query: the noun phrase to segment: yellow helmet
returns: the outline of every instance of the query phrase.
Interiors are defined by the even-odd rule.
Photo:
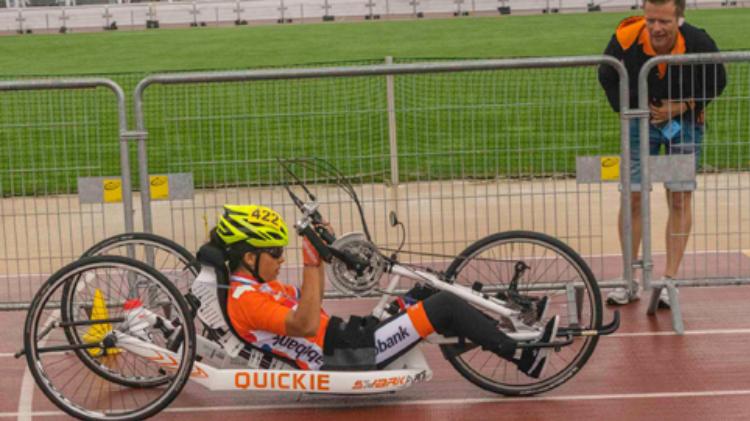
[[[289,241],[287,225],[276,211],[267,207],[255,205],[224,205],[225,212],[219,219],[216,232],[220,239],[228,246],[241,242],[245,242],[255,248],[285,247]]]

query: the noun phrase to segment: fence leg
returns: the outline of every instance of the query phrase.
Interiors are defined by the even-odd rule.
[[[669,298],[673,330],[680,335],[684,334],[684,325],[682,320],[681,309],[677,287],[675,285],[672,281],[667,281],[663,283],[660,282],[652,287],[647,313],[650,315],[654,315],[658,306],[660,294],[663,288],[666,288]]]
[[[651,291],[651,294],[649,298],[649,303],[647,311],[647,315],[654,315],[657,309],[659,296],[661,291],[661,287],[654,286],[654,287],[645,291]]]
[[[395,105],[395,96],[394,75],[386,75],[387,102],[388,119],[389,131],[390,156],[391,172],[391,183],[393,187],[397,187],[399,183],[398,152],[397,141],[397,133]],[[385,58],[385,64],[393,64],[393,57],[389,56]]]
[[[668,293],[670,301],[670,307],[672,320],[673,330],[679,335],[684,335],[684,325],[682,319],[680,303],[677,289],[672,282],[667,282],[666,286]]]

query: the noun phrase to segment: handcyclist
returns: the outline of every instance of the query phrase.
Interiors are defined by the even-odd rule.
[[[514,340],[498,329],[497,323],[452,293],[421,288],[412,290],[418,301],[382,321],[369,317],[353,317],[347,322],[328,314],[321,306],[325,285],[324,262],[307,238],[303,238],[302,249],[304,267],[301,288],[288,285],[278,280],[280,269],[285,260],[284,251],[289,241],[289,230],[279,214],[270,208],[256,205],[224,205],[224,212],[211,235],[211,246],[222,249],[230,271],[230,286],[227,304],[227,312],[233,328],[245,341],[257,347],[293,361],[302,369],[376,369],[383,368],[434,332],[448,336],[464,337],[517,366],[520,371],[533,378],[542,376],[548,359],[549,347],[530,347],[519,349]],[[547,344],[556,337],[560,316],[554,316],[546,324],[539,341]],[[538,321],[542,319],[548,304],[544,297],[533,310]],[[325,228],[332,232],[328,223]]]

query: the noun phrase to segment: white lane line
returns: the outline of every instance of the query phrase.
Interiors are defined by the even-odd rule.
[[[666,393],[636,394],[563,396],[547,397],[505,398],[469,399],[452,400],[448,399],[435,400],[401,401],[384,403],[376,402],[370,402],[338,404],[324,403],[313,405],[295,404],[244,406],[170,408],[164,412],[187,412],[196,411],[213,412],[224,411],[257,410],[321,408],[336,408],[391,405],[431,405],[473,403],[493,403],[535,401],[566,401],[616,399],[639,399],[669,397],[675,398],[750,395],[750,390],[738,390],[736,391],[676,392]],[[25,369],[19,402],[19,412],[11,413],[0,413],[0,418],[16,417],[20,420],[31,420],[31,417],[52,416],[60,416],[62,412],[45,411],[41,412],[31,412],[31,397],[33,393],[34,383],[29,371]],[[750,334],[750,329],[717,329],[713,330],[694,330],[685,332],[685,336]],[[644,332],[618,333],[606,336],[604,338],[663,336],[678,336],[674,331],[663,331],[659,332]],[[0,357],[12,357],[13,353],[0,353]]]
[[[32,417],[32,400],[35,387],[35,383],[28,367],[25,364],[18,405],[18,421],[31,421]]]
[[[680,399],[688,398],[715,397],[750,396],[750,390],[739,390],[676,392],[615,394],[572,395],[525,397],[509,397],[487,398],[407,400],[381,400],[377,401],[365,400],[358,402],[348,400],[342,403],[331,402],[311,403],[299,403],[229,406],[183,407],[167,408],[164,412],[172,413],[203,412],[258,411],[304,409],[336,409],[389,406],[430,406],[490,404],[503,404],[525,402],[548,402],[622,400],[675,398]],[[0,418],[31,416],[59,416],[63,412],[45,411],[25,413],[0,413]]]
[[[14,357],[14,354],[12,353],[0,353],[0,358],[5,358]]]
[[[41,412],[25,413],[0,413],[0,418],[16,418],[20,419],[23,417],[28,417],[26,418],[34,417],[57,416],[66,415],[61,411],[39,411]]]
[[[700,330],[688,330],[684,332],[684,336],[718,335],[727,335],[750,334],[750,329],[746,329],[722,329]],[[609,335],[603,337],[605,338],[630,337],[666,336],[679,336],[673,331],[661,331],[657,332],[640,332],[616,333]]]
[[[33,410],[32,401],[35,388],[35,382],[27,364],[25,366],[21,386],[18,404],[18,421],[31,421]],[[60,309],[51,312],[42,326],[41,332],[45,331],[54,323],[60,321]],[[48,334],[40,339],[37,345],[39,347],[44,347],[49,338]]]

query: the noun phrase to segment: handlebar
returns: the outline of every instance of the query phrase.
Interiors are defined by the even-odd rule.
[[[315,226],[315,230],[322,240],[328,245],[332,245],[336,238],[329,230],[325,229],[325,227],[321,226]]]
[[[331,262],[332,255],[331,248],[326,243],[318,234],[316,228],[313,227],[312,222],[309,218],[305,218],[297,223],[295,226],[298,234],[308,239],[308,240],[318,253],[323,260],[329,263]]]
[[[306,214],[302,219],[295,224],[295,228],[298,234],[308,239],[320,256],[325,262],[330,263],[334,257],[341,261],[346,265],[348,269],[356,271],[358,274],[362,274],[369,264],[367,260],[362,259],[344,250],[339,250],[332,246],[335,240],[335,236],[321,225],[315,225],[316,219],[314,213],[322,220],[315,206],[310,214]]]
[[[335,242],[336,237],[322,225],[324,222],[322,216],[318,210],[318,204],[315,202],[302,203],[301,201],[295,202],[303,214],[303,219],[298,222],[296,226],[298,232],[301,236],[306,225],[311,225],[318,236],[321,239],[329,246]],[[315,240],[307,238],[312,242]]]
[[[366,260],[361,259],[343,250],[339,250],[332,246],[336,239],[334,235],[323,226],[323,220],[322,216],[318,210],[318,204],[315,200],[314,196],[308,191],[311,201],[305,202],[295,195],[289,187],[285,186],[286,189],[294,203],[302,213],[303,217],[295,224],[295,228],[298,234],[307,238],[323,260],[329,264],[334,256],[343,262],[349,270],[353,270],[361,275],[370,263]]]

